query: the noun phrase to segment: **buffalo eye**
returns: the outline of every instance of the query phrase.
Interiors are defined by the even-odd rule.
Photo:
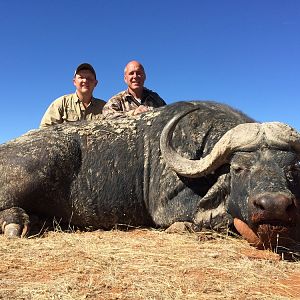
[[[236,174],[240,174],[244,172],[246,169],[245,167],[238,165],[231,165],[231,167],[232,171]]]
[[[300,172],[300,163],[299,161],[297,162],[293,165],[288,168],[286,172],[286,177],[289,182],[292,182],[299,176]]]
[[[287,173],[286,171],[286,177],[289,182],[293,182],[294,179],[293,174],[293,173],[290,169]]]

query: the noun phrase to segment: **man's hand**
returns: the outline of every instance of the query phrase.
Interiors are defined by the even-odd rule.
[[[138,114],[146,112],[153,109],[152,107],[148,107],[143,105],[140,105],[139,107],[134,110],[133,115],[138,115]]]

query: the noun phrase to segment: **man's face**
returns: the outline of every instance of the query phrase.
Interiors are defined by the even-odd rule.
[[[96,86],[98,82],[95,78],[94,74],[89,70],[81,70],[79,71],[78,71],[73,80],[74,85],[79,93],[84,94],[92,94],[94,89]]]
[[[124,79],[129,89],[134,90],[138,90],[143,88],[146,77],[143,67],[139,64],[135,63],[130,63],[132,64],[127,65],[124,76]]]

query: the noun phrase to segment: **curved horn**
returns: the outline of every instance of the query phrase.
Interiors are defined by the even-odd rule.
[[[256,147],[262,139],[261,124],[255,123],[247,123],[239,125],[225,133],[217,143],[209,154],[199,160],[189,160],[179,155],[173,148],[171,144],[172,136],[177,124],[178,124],[179,120],[188,114],[199,108],[194,109],[175,115],[166,125],[161,133],[160,142],[160,147],[162,155],[168,166],[178,174],[187,177],[195,178],[203,176],[212,172],[227,161],[228,156],[235,151],[240,150],[249,151],[255,149]]]
[[[262,123],[262,127],[264,132],[265,132],[265,136],[266,140],[269,145],[274,146],[281,148],[284,148],[291,147],[298,153],[300,153],[300,134],[294,129],[288,125],[283,123],[277,122],[269,122],[267,123]]]

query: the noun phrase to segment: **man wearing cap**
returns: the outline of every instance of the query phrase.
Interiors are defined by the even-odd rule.
[[[165,101],[156,93],[144,87],[144,83],[146,79],[146,76],[143,65],[137,61],[130,61],[126,66],[124,70],[124,80],[128,87],[127,90],[121,92],[109,99],[105,105],[103,109],[103,115],[107,116],[130,115],[136,115],[153,109],[162,106],[166,105]]]
[[[98,118],[102,113],[102,111],[105,101],[93,97],[93,91],[97,84],[96,73],[93,67],[87,63],[83,63],[78,66],[74,74],[73,83],[76,88],[76,93],[62,96],[52,102],[46,111],[40,123],[40,128],[44,128],[49,126],[66,122],[72,122],[80,120],[90,120]]]

